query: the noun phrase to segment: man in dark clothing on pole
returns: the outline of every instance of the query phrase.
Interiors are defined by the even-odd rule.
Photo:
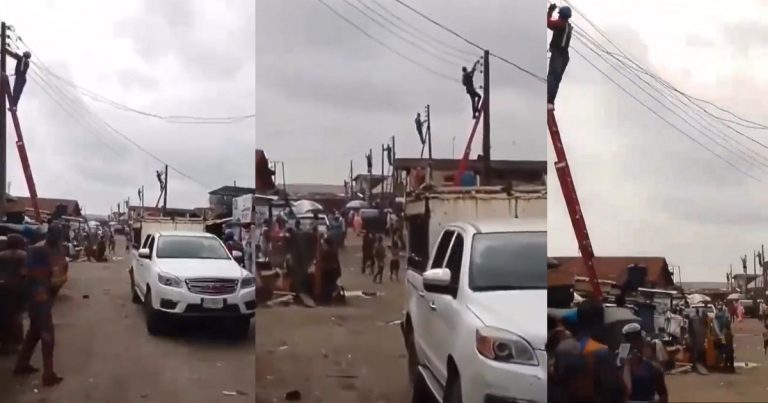
[[[554,103],[560,84],[569,61],[569,47],[573,28],[569,21],[572,14],[570,7],[564,6],[559,8],[558,19],[552,19],[552,15],[557,8],[556,4],[550,4],[547,13],[547,28],[554,31],[549,45],[550,55],[547,79],[547,106],[548,110],[554,110]]]
[[[28,51],[24,51],[21,57],[17,58],[15,69],[14,83],[12,93],[12,99],[11,110],[16,110],[22,92],[27,81],[26,76],[30,63],[31,53]]]
[[[54,331],[52,312],[51,280],[55,264],[59,264],[63,258],[61,247],[62,229],[58,224],[49,224],[45,240],[29,248],[27,256],[27,278],[28,312],[30,324],[14,369],[14,375],[25,375],[37,372],[37,368],[31,366],[30,360],[39,341],[42,345],[43,370],[42,379],[42,385],[48,387],[59,383],[63,380],[53,371]]]
[[[416,129],[420,139],[422,145],[425,144],[425,140],[423,130],[423,122],[420,113],[417,113],[415,120]]]
[[[479,63],[477,60],[470,71],[466,67],[462,67],[462,84],[465,88],[467,93],[471,100],[473,116],[473,119],[477,118],[479,111],[480,102],[481,96],[475,88],[473,80],[474,74]]]

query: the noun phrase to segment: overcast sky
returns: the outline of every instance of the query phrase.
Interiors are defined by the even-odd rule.
[[[166,115],[224,116],[253,114],[255,109],[255,5],[253,0],[227,0],[225,8],[217,1],[193,0],[126,0],[120,1],[74,0],[8,1],[2,15],[34,52],[33,60],[42,61],[55,73],[83,87],[126,105],[149,112]],[[154,205],[159,193],[159,186],[154,173],[162,164],[111,132],[100,122],[86,113],[82,101],[99,117],[156,156],[201,183],[197,184],[170,170],[168,204],[172,207],[206,206],[208,191],[225,184],[253,184],[253,149],[255,145],[255,123],[253,119],[230,125],[187,125],[171,124],[109,107],[78,96],[76,92],[47,75],[45,88],[31,72],[30,79],[18,109],[39,195],[43,197],[73,198],[80,201],[89,213],[105,213],[120,200],[128,197],[137,205],[137,188],[145,184],[147,205]],[[8,177],[13,195],[28,195],[14,142],[15,135],[9,120]],[[66,107],[69,113],[63,111],[43,88]]]
[[[417,62],[450,78],[440,77],[393,53],[359,31],[316,0],[259,0],[257,6],[256,42],[257,60],[257,139],[270,159],[285,161],[287,181],[341,184],[348,174],[350,160],[354,161],[355,174],[365,171],[365,154],[370,147],[374,150],[374,172],[380,172],[380,145],[395,136],[398,157],[419,157],[420,145],[414,126],[415,114],[431,104],[434,157],[448,158],[461,155],[471,128],[471,111],[469,99],[459,82],[463,60],[470,64],[482,53],[390,0],[365,1],[367,8],[357,0],[324,0],[332,7],[372,36]],[[463,0],[411,0],[406,2],[475,42],[541,76],[546,76],[545,33],[541,26],[546,3],[523,0],[486,0],[482,6]],[[491,80],[492,155],[494,159],[545,159],[546,154],[543,137],[546,132],[544,117],[545,85],[507,64],[491,59]],[[415,45],[411,44],[366,17],[358,8]],[[472,151],[473,157],[480,153],[481,142],[479,132]],[[482,75],[476,74],[476,86],[482,85]],[[387,20],[394,22],[406,31],[393,27]],[[410,25],[423,33],[407,31]],[[438,45],[430,37],[451,47]]]
[[[735,164],[758,178],[760,182],[747,178],[675,130],[630,98],[573,52],[556,105],[558,120],[596,255],[653,255],[666,257],[671,264],[682,265],[683,280],[707,280],[724,281],[730,263],[740,270],[739,255],[749,254],[749,272],[752,273],[752,252],[768,239],[768,192],[768,169],[751,167],[743,160],[768,157],[766,149],[731,131],[702,131],[730,149],[737,149],[733,142],[744,144],[752,151],[742,151],[741,158],[721,148],[668,112],[574,40],[574,46],[626,88],[687,133]],[[682,0],[673,2],[656,0],[644,2],[580,0],[572,3],[609,35],[622,49],[651,70],[688,94],[714,102],[740,115],[767,124],[768,116],[763,101],[768,85],[763,66],[768,62],[768,24],[757,17],[768,9],[764,2],[754,1],[727,2]],[[578,250],[559,186],[551,171],[548,226],[550,255],[578,255]],[[734,126],[746,135],[768,145],[768,131],[746,129]],[[577,12],[572,22],[599,37]],[[718,124],[705,122],[708,128],[720,128]],[[547,150],[553,159],[550,143]]]

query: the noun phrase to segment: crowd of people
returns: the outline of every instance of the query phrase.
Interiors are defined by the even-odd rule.
[[[34,237],[23,234],[11,234],[7,237],[5,248],[0,254],[0,353],[7,355],[16,354],[17,358],[13,371],[15,376],[25,376],[39,372],[38,368],[31,365],[31,358],[38,343],[42,345],[42,359],[43,363],[42,386],[54,386],[62,381],[53,368],[54,328],[52,315],[53,299],[51,283],[55,266],[66,264],[64,244],[65,232],[59,224],[49,223],[44,240],[37,242]],[[29,319],[29,326],[25,334],[23,317],[26,313]]]
[[[594,336],[599,333],[605,322],[605,311],[602,303],[594,300],[585,300],[573,311],[567,314],[560,320],[551,319],[549,336],[546,347],[549,359],[548,388],[549,402],[668,402],[668,394],[662,366],[656,360],[655,348],[652,343],[648,342],[638,323],[630,323],[623,327],[622,334],[627,349],[616,354],[605,345],[596,340]]]

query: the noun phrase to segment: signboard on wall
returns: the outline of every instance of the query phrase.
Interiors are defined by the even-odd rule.
[[[242,223],[253,223],[253,195],[244,195],[244,196],[233,198],[232,207],[233,216],[232,216],[235,221]]]

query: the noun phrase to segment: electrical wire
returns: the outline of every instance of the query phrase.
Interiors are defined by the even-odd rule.
[[[590,46],[578,35],[573,37],[579,41],[620,74],[639,88],[652,98],[662,106],[700,133],[716,144],[728,151],[736,154],[736,156],[751,165],[755,165],[755,163],[764,167],[768,167],[765,161],[755,161],[754,156],[747,155],[748,151],[754,153],[754,151],[719,131],[715,131],[699,122],[686,110],[676,104],[674,99],[671,99],[665,92],[660,91],[649,82],[640,76],[635,75],[638,79],[657,92],[684,114],[694,120],[690,121],[671,109],[670,107],[651,94],[635,81],[613,64],[596,50],[600,45],[592,38],[589,40],[594,41]],[[740,149],[741,154],[737,154],[731,149],[724,145],[705,133],[704,130],[734,144],[746,148],[747,152]],[[757,154],[758,158],[765,158]],[[581,34],[581,31],[577,31],[576,34]]]
[[[256,114],[216,117],[207,117],[187,115],[164,115],[143,111],[126,105],[78,85],[56,73],[46,65],[41,63],[40,68],[44,70],[51,76],[61,82],[71,87],[79,90],[86,96],[95,101],[112,106],[123,111],[127,111],[173,123],[190,124],[222,124],[237,123],[245,120],[254,119]],[[16,40],[31,51],[31,49],[20,36],[16,35]]]
[[[589,64],[596,70],[617,86],[622,91],[659,118],[680,133],[701,147],[739,172],[756,181],[760,182],[761,180],[736,165],[732,162],[708,147],[703,143],[680,128],[662,115],[653,108],[649,106],[637,97],[631,92],[619,83],[595,64],[580,51],[576,48],[570,48],[575,52],[585,61]]]
[[[456,56],[465,57],[477,58],[479,56],[472,52],[467,51],[461,48],[454,46],[431,35],[427,32],[408,22],[406,20],[390,10],[380,2],[377,0],[369,0],[375,5],[403,25],[409,28],[413,32],[415,36],[420,36],[431,41],[438,46],[440,46],[453,51]],[[358,0],[360,1],[362,4],[362,0]]]
[[[328,9],[339,18],[343,20],[367,37],[391,52],[432,74],[454,83],[459,81],[458,78],[452,77],[427,66],[397,50],[369,33],[357,24],[345,16],[324,0],[316,0]]]
[[[619,51],[622,56],[629,60],[631,60],[638,66],[645,71],[653,75],[646,68],[637,62],[629,55],[625,52],[614,42],[607,35],[599,26],[592,21],[580,10],[575,6],[571,0],[562,0],[566,3],[584,20],[614,47]],[[730,123],[741,125],[748,128],[757,129],[768,129],[768,126],[742,117],[712,102],[691,96],[681,91],[668,83],[676,91],[681,93],[693,100],[709,105],[742,121],[750,124],[752,126],[748,126],[741,123],[729,120]],[[722,117],[717,117],[718,119],[722,119]]]
[[[351,7],[383,29],[399,38],[405,42],[427,54],[439,60],[451,65],[454,65],[458,63],[464,63],[463,59],[459,58],[449,59],[430,49],[415,42],[389,27],[367,13],[349,0],[343,0],[347,5]],[[359,0],[357,1],[366,8],[376,13],[372,8]]]
[[[206,189],[210,189],[211,187],[199,181],[177,168],[168,163],[135,141],[125,134],[115,128],[102,118],[93,112],[84,105],[82,105],[86,111],[86,113],[90,115],[113,133],[117,135],[153,159],[165,165],[168,165],[169,168],[181,176]],[[19,42],[20,42],[29,50],[37,55],[36,57],[37,63],[33,64],[35,66],[40,70],[36,72],[42,80],[43,76],[39,73],[49,71],[48,67],[39,55],[30,48],[21,38],[17,36]],[[59,91],[63,94],[63,90],[58,86]],[[76,101],[75,103],[70,103],[70,105],[76,105]],[[67,98],[72,102],[73,98]],[[47,84],[51,85],[49,81]]]
[[[437,26],[448,32],[477,49],[485,51],[487,49],[470,40],[452,29],[433,19],[427,15],[401,0],[393,0],[397,3]],[[499,55],[489,51],[489,55],[501,61],[514,67],[520,71],[536,79],[541,82],[546,82],[545,78],[536,74],[525,68]]]

